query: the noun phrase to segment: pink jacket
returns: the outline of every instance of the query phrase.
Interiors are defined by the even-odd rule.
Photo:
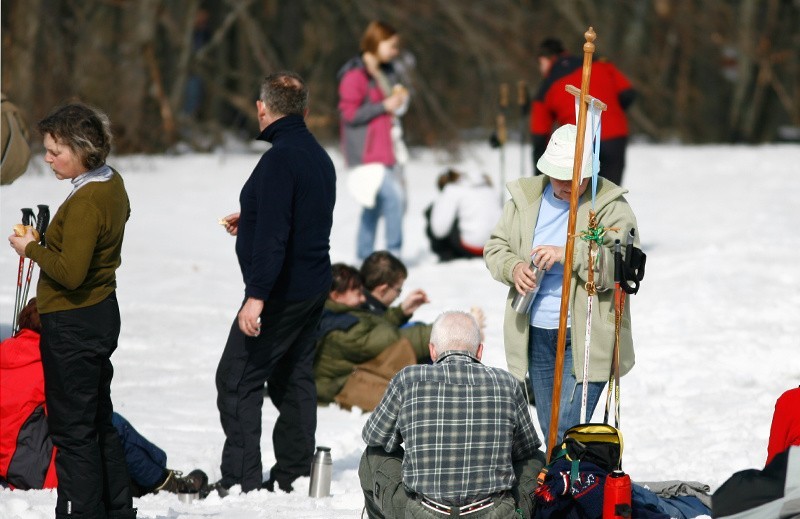
[[[391,136],[392,115],[386,112],[382,103],[385,97],[377,84],[368,73],[360,57],[350,60],[339,72],[340,81],[338,90],[339,96],[338,108],[341,116],[341,138],[342,152],[349,167],[371,163],[380,163],[390,167],[396,163]],[[393,71],[388,69],[387,78],[394,79]]]

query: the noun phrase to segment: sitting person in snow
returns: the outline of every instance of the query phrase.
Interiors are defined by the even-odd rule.
[[[739,518],[800,518],[800,388],[794,388],[783,393],[776,402],[769,437],[767,462],[763,470],[749,469],[735,473],[718,488],[713,495],[712,517]]]
[[[768,465],[776,455],[787,450],[791,446],[800,446],[800,387],[788,390],[781,395],[776,402],[771,425],[768,446],[768,453],[766,463]]]
[[[356,268],[340,263],[332,265],[333,283],[321,317],[314,368],[318,402],[324,404],[335,401],[347,409],[355,404],[365,410],[371,410],[380,398],[387,382],[398,370],[406,365],[429,361],[428,343],[431,329],[430,325],[400,326],[407,322],[409,317],[401,307],[387,309],[383,314],[377,314],[363,308],[365,301],[362,280]],[[354,376],[354,368],[359,365],[373,375],[378,387],[360,386],[342,394],[346,384]],[[373,402],[372,407],[363,402],[354,402],[345,396],[349,393],[364,396],[368,393]],[[400,291],[391,289],[395,296]],[[379,294],[388,293],[380,288]]]
[[[511,374],[504,370],[487,366],[480,362],[483,349],[479,326],[472,315],[462,312],[447,312],[438,317],[432,328],[429,349],[433,364],[407,367],[393,378],[383,398],[364,426],[361,436],[367,445],[359,467],[359,476],[369,518],[443,517],[510,518],[532,516],[531,494],[536,485],[536,477],[545,461],[522,388]]]
[[[407,268],[399,259],[386,251],[376,251],[366,258],[361,267],[360,272],[365,300],[361,308],[377,315],[386,317],[391,320],[399,320],[401,328],[425,324],[409,321],[415,311],[421,306],[429,302],[427,295],[422,289],[414,289],[397,307],[391,307],[402,292],[404,283],[408,276]],[[477,321],[482,335],[485,325],[485,315],[480,307],[471,307],[470,312]]]
[[[373,314],[385,316],[399,325],[405,325],[418,308],[429,302],[427,295],[422,289],[415,289],[396,307],[390,307],[399,297],[403,289],[403,285],[408,276],[407,268],[399,259],[387,251],[376,251],[369,255],[364,261],[360,269],[360,274],[364,289],[365,301],[361,306]]]
[[[41,324],[36,305],[36,298],[32,298],[19,314],[20,332],[0,343],[0,484],[23,490],[57,487],[57,477],[54,463],[57,451],[50,439],[47,424],[43,372],[39,347]],[[120,435],[128,471],[131,478],[132,494],[136,497],[161,491],[176,493],[187,492],[202,492],[208,481],[206,474],[200,470],[194,470],[184,477],[180,471],[167,469],[167,454],[142,436],[119,414],[113,412],[112,423]]]
[[[498,204],[497,195],[488,176],[484,175],[476,179],[450,168],[437,178],[439,195],[425,211],[426,223],[426,234],[430,242],[431,249],[443,262],[461,258],[482,258],[484,245],[489,238],[494,226],[501,216],[501,208]]]

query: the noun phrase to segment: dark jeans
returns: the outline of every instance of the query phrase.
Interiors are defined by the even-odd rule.
[[[244,492],[260,488],[262,483],[262,469],[260,445],[264,383],[268,384],[270,398],[280,413],[273,430],[273,441],[276,463],[270,470],[270,478],[286,485],[298,477],[309,475],[315,444],[316,418],[316,388],[313,373],[316,330],[327,294],[326,292],[300,302],[267,302],[261,316],[261,334],[257,337],[246,337],[239,328],[238,319],[234,321],[216,373],[217,401],[221,423],[226,436],[221,463],[222,483],[225,488],[240,483]]]
[[[48,410],[48,426],[53,444],[59,449],[56,458],[56,471],[58,479],[58,495],[56,507],[56,518],[84,519],[93,518],[132,518],[137,515],[133,508],[129,480],[120,438],[112,423],[112,404],[109,390],[114,370],[109,359],[116,348],[120,329],[120,318],[116,295],[112,293],[107,299],[93,306],[41,315],[42,333],[40,345],[45,382],[45,393]]]
[[[131,479],[135,485],[134,490],[135,497],[139,497],[151,491],[164,481],[166,468],[167,457],[166,453],[143,436],[123,417],[117,413],[113,413],[112,422],[121,439],[128,471]]]

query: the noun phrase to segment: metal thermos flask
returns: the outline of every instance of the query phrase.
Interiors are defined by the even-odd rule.
[[[309,492],[309,497],[326,497],[331,495],[330,490],[332,475],[332,460],[329,447],[318,446],[312,462]]]
[[[523,295],[516,293],[512,301],[512,308],[517,312],[521,314],[527,314],[530,310],[531,305],[539,289],[541,281],[545,271],[544,269],[540,269],[531,262],[531,266],[536,280],[536,287]]]

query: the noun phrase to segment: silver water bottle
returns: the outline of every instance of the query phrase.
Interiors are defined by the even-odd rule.
[[[541,281],[546,270],[536,267],[532,261],[531,266],[536,282],[536,286],[531,290],[527,292],[523,295],[516,293],[512,301],[512,307],[517,313],[524,314],[528,314],[533,301],[539,289]]]
[[[318,446],[312,462],[309,491],[309,496],[317,498],[320,497],[327,497],[331,495],[330,490],[332,475],[332,460],[329,447]]]

